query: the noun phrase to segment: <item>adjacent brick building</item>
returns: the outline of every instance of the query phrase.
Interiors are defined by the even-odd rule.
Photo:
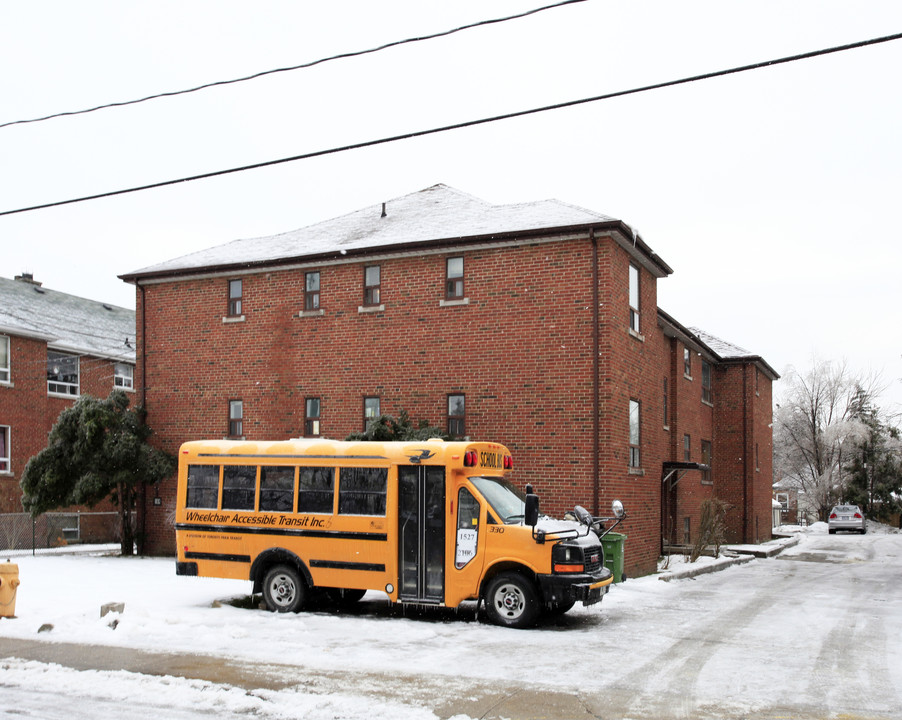
[[[134,392],[135,341],[135,311],[47,289],[27,273],[13,279],[0,278],[0,513],[22,513],[20,479],[28,460],[47,445],[47,437],[60,412],[72,405],[82,393],[105,398],[115,387]]]
[[[240,240],[121,276],[137,286],[138,367],[136,383],[158,443],[172,453],[183,440],[209,437],[282,438],[316,434],[339,439],[364,428],[369,417],[404,412],[472,438],[504,442],[514,452],[516,483],[534,483],[544,511],[558,515],[577,504],[604,515],[615,497],[628,508],[626,566],[630,573],[650,572],[665,542],[693,539],[701,500],[716,495],[730,502],[729,539],[752,542],[769,538],[771,511],[771,383],[777,376],[763,359],[682,325],[657,308],[656,284],[673,270],[624,222],[558,201],[495,206],[441,184],[342,217],[272,237]],[[149,552],[170,553],[174,548],[175,480],[155,489],[142,508]],[[710,471],[688,468],[708,458]]]

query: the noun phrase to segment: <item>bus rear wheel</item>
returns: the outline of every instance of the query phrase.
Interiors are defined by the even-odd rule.
[[[297,612],[302,608],[307,594],[306,587],[297,569],[287,565],[276,565],[267,571],[264,578],[263,587],[263,596],[267,607],[270,611],[283,613],[292,612]]]
[[[539,612],[538,596],[535,587],[528,579],[518,572],[507,572],[500,574],[491,580],[487,588],[485,599],[487,615],[492,623],[506,627],[521,628],[531,626],[537,619]]]

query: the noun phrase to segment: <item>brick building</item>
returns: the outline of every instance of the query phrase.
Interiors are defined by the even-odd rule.
[[[0,278],[0,513],[22,513],[20,482],[27,460],[47,446],[47,436],[61,411],[71,406],[82,393],[104,398],[116,387],[133,392],[135,359],[135,311],[55,291],[44,287],[28,273],[12,279]]]
[[[342,439],[379,414],[407,413],[471,438],[505,442],[515,455],[515,483],[533,482],[545,512],[558,515],[576,504],[605,515],[614,497],[628,507],[626,567],[632,574],[652,570],[665,540],[691,539],[697,528],[699,502],[715,494],[730,500],[730,539],[755,542],[771,535],[771,383],[777,376],[764,360],[684,326],[657,308],[656,282],[673,271],[625,222],[557,201],[495,206],[441,184],[345,216],[272,237],[240,240],[121,276],[137,286],[138,387],[158,442],[171,453],[186,439],[235,436],[254,440],[316,435]],[[159,487],[143,508],[149,551],[173,552],[174,481]],[[687,469],[709,459],[709,472]]]

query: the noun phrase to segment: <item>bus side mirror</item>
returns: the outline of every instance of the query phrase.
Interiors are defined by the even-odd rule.
[[[524,519],[527,526],[534,526],[537,524],[539,513],[539,497],[534,494],[530,493],[526,495],[525,502],[525,512]]]
[[[621,518],[625,516],[625,511],[623,506],[620,500],[614,500],[612,503],[612,511],[616,518]]]

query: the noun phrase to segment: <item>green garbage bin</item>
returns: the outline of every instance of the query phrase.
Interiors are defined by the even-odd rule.
[[[612,571],[614,583],[620,583],[625,579],[623,571],[624,565],[624,546],[627,536],[616,532],[609,532],[601,538],[604,555],[604,565]]]

